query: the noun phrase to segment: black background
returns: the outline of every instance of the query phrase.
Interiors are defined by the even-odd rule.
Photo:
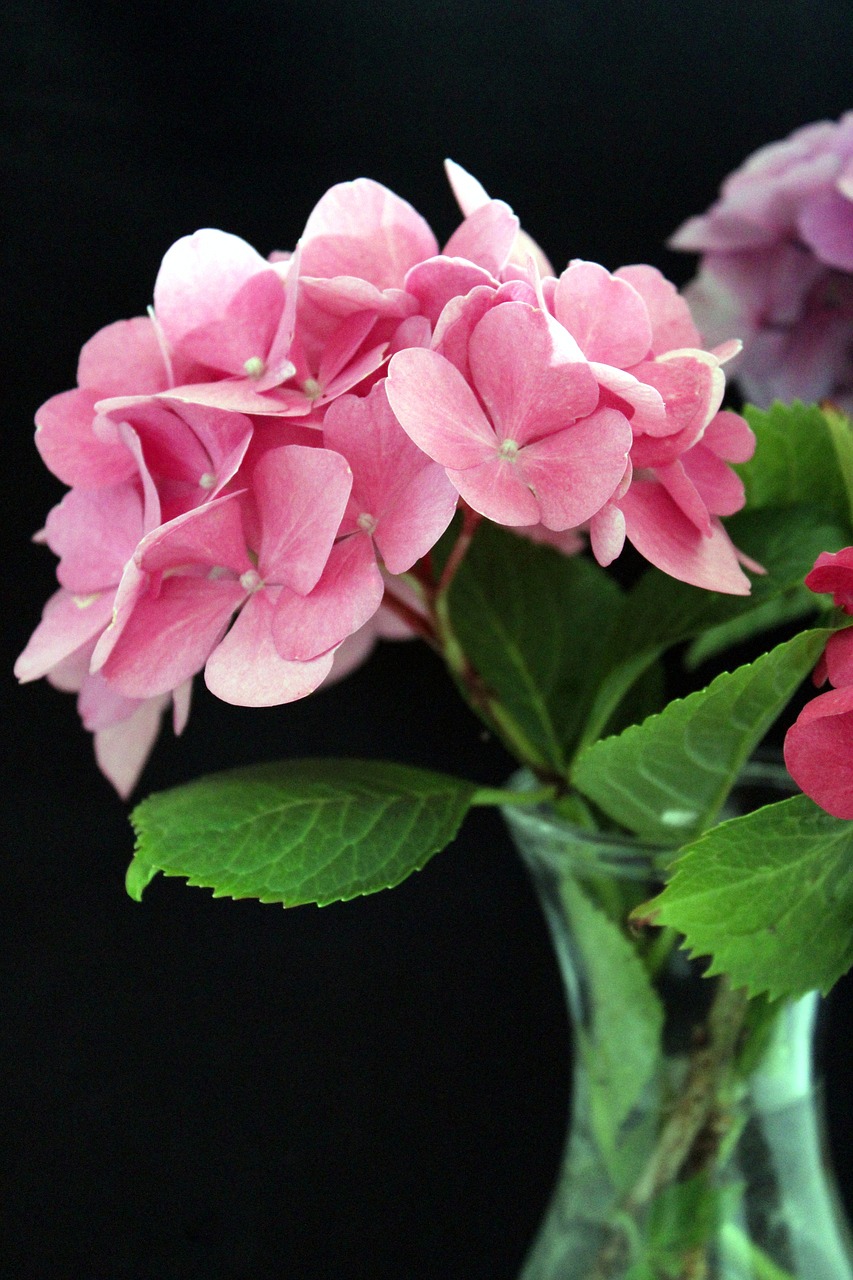
[[[125,808],[98,774],[71,699],[42,684],[18,689],[8,673],[52,588],[53,558],[27,540],[61,492],[31,446],[32,413],[45,397],[73,385],[78,347],[101,325],[145,310],[161,255],[176,237],[209,224],[243,235],[263,253],[293,245],[313,204],[330,184],[366,174],[411,200],[444,239],[457,222],[440,164],[448,153],[514,207],[559,268],[573,255],[616,265],[646,259],[684,282],[692,264],[661,247],[678,222],[708,205],[721,178],[757,145],[849,107],[853,9],[846,0],[695,3],[568,2],[298,3],[146,3],[135,17],[111,3],[5,0],[0,54],[4,105],[2,283],[4,515],[3,697],[7,743],[2,815],[8,1144],[4,1173],[6,1274],[19,1280],[363,1280],[509,1280],[517,1270],[554,1175],[567,1103],[569,1045],[553,961],[533,896],[494,815],[478,814],[450,850],[395,892],[320,911],[227,902],[159,878],[137,906],[122,889],[132,841]],[[349,682],[294,707],[248,712],[216,703],[200,689],[184,739],[163,735],[139,794],[221,767],[282,755],[351,754],[389,756],[500,783],[510,763],[464,711],[430,655],[414,645],[387,645]],[[848,1209],[853,1208],[853,1177],[843,1162],[853,1134],[848,1078],[850,981],[831,1006],[827,1035],[830,1136]]]

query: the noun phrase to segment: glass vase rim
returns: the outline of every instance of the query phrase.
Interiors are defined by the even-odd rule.
[[[557,813],[549,802],[526,806],[506,805],[502,811],[512,833],[540,838],[536,850],[520,846],[525,858],[564,868],[570,863],[576,870],[586,867],[628,879],[647,879],[660,873],[672,860],[685,843],[674,831],[672,844],[653,841],[623,830],[609,830],[583,827]],[[777,799],[797,794],[798,789],[784,766],[780,753],[762,754],[755,756],[742,767],[729,794],[730,798],[739,787],[762,786],[780,794]],[[506,792],[529,791],[538,781],[529,769],[523,768],[513,773],[504,785]],[[565,837],[565,845],[558,850],[556,842]]]

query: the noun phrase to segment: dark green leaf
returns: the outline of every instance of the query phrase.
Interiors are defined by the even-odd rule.
[[[137,898],[156,871],[187,878],[189,884],[214,889],[214,896],[247,897],[290,905],[344,900],[398,884],[453,839],[477,789],[471,782],[402,765],[375,761],[319,759],[278,762],[212,775],[184,786],[150,796],[133,811],[132,820],[137,836],[135,859],[128,873],[128,890]]]
[[[705,689],[670,703],[662,712],[614,737],[602,739],[581,751],[571,772],[574,785],[613,819],[649,841],[680,844],[695,836],[714,820],[744,763],[817,661],[831,630],[820,629],[804,632],[734,672],[721,674]]]
[[[816,987],[826,992],[853,962],[853,823],[830,817],[805,796],[797,796],[717,826],[685,850],[675,865],[674,877],[659,896],[640,910],[683,933],[691,952],[712,957],[709,974],[727,973],[733,986],[745,986],[751,994],[767,993],[771,998],[800,995]]]
[[[567,752],[580,729],[596,679],[602,647],[620,611],[621,592],[613,579],[597,566],[579,557],[569,557],[485,522],[479,528],[468,553],[449,590],[449,611],[453,634],[482,685],[482,698],[471,700],[501,734],[512,750],[526,762],[564,772]]]

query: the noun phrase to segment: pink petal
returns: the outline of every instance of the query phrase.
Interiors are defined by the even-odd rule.
[[[591,518],[589,530],[591,547],[596,560],[600,565],[607,567],[620,555],[623,548],[626,534],[626,524],[624,514],[615,503],[608,503]]]
[[[223,633],[233,612],[246,594],[239,581],[180,575],[164,578],[158,595],[151,592],[140,595],[102,667],[103,676],[129,697],[148,698],[171,691],[201,669]]]
[[[576,424],[524,447],[517,456],[520,470],[538,499],[542,524],[557,531],[576,527],[593,516],[613,494],[624,474],[632,439],[630,425],[621,413],[605,407]]]
[[[702,444],[713,451],[716,455],[727,462],[742,463],[752,459],[756,445],[755,435],[744,419],[740,415],[728,410],[724,410],[717,413],[705,429],[702,438]]]
[[[249,375],[248,362],[258,365],[262,374],[267,372],[267,358],[284,312],[285,298],[284,283],[277,272],[272,268],[252,274],[223,306],[221,313],[206,323],[185,333],[181,341],[181,351],[203,365],[237,376]],[[290,376],[291,368],[285,357],[280,372],[283,379]]]
[[[80,596],[117,586],[127,560],[131,557],[143,533],[143,513],[140,495],[133,484],[125,483],[100,490],[72,489],[49,514],[45,526],[47,544],[61,558],[56,574],[62,586]]]
[[[427,463],[396,493],[394,503],[383,512],[374,535],[376,545],[389,572],[393,574],[404,573],[432,548],[451,523],[458,501],[458,495],[445,470],[437,464]]]
[[[429,226],[412,207],[386,188],[371,180],[362,178],[334,186],[318,202],[308,219],[301,240],[303,252],[302,275],[323,277],[354,276],[368,281],[381,289],[402,286],[406,271],[417,262],[436,254],[438,246]]]
[[[446,304],[456,298],[466,296],[474,287],[486,287],[496,290],[499,282],[485,268],[459,257],[439,256],[418,264],[407,273],[405,284],[407,291],[417,298],[420,310],[434,326]]]
[[[702,501],[712,515],[723,516],[733,515],[744,507],[745,495],[743,482],[733,470],[706,445],[704,436],[701,441],[681,457],[680,464],[701,497]]]
[[[465,259],[482,267],[493,275],[497,275],[508,260],[519,230],[519,220],[503,201],[492,200],[469,214],[444,247],[443,254],[449,258],[455,257]]]
[[[247,415],[304,416],[311,412],[311,404],[302,393],[277,387],[267,393],[261,394],[256,391],[252,379],[239,378],[184,385],[172,388],[163,396],[171,401],[208,407]],[[107,401],[98,407],[105,411],[109,409],[111,403]]]
[[[602,399],[603,404],[617,409],[628,417],[634,432],[656,436],[670,434],[671,426],[667,419],[663,397],[656,388],[638,379],[632,374],[609,365],[592,362],[590,368],[605,393]]]
[[[689,306],[671,282],[656,268],[642,264],[621,267],[614,273],[616,277],[629,283],[640,295],[644,301],[652,328],[651,354],[656,356],[670,350],[685,348],[697,348],[703,346],[701,336],[693,320]]]
[[[101,329],[82,347],[78,363],[77,378],[79,386],[97,391],[100,397],[131,394],[153,394],[169,387],[169,375],[151,318],[144,316],[116,322]]]
[[[587,359],[622,368],[637,364],[646,357],[651,348],[652,332],[648,312],[642,297],[626,279],[613,276],[598,264],[577,259],[573,261],[559,279],[556,288],[554,303],[556,317],[575,338]]]
[[[319,583],[309,595],[303,596],[284,588],[281,593],[273,625],[273,635],[278,652],[284,658],[304,662],[329,651],[367,622],[381,605],[384,584],[375,560],[371,540],[364,535],[355,535],[336,544]]]
[[[103,441],[93,430],[97,393],[87,389],[78,389],[61,393],[45,402],[36,413],[36,445],[47,468],[67,485],[93,488],[115,484],[133,475],[137,469],[134,460],[121,440]]]
[[[462,470],[447,469],[448,477],[468,504],[476,511],[499,524],[511,527],[535,525],[540,519],[540,506],[516,461],[502,458],[493,449],[492,456],[479,465]]]
[[[156,528],[141,541],[135,555],[136,564],[147,574],[195,566],[204,570],[226,568],[236,577],[253,568],[246,550],[239,493],[231,493],[194,509]]]
[[[472,379],[494,424],[499,441],[510,439],[521,445],[565,427],[595,410],[598,399],[598,386],[588,364],[578,355],[579,359],[566,358],[557,348],[559,325],[554,332],[544,312],[522,303],[511,302],[493,308],[485,314],[471,334],[469,356]]]
[[[100,633],[108,624],[112,615],[114,592],[109,591],[80,598],[62,589],[48,599],[43,612],[42,619],[15,664],[14,672],[19,681],[26,682],[40,678]]]
[[[819,695],[808,703],[786,735],[784,746],[785,763],[795,781],[817,804],[835,817],[845,819],[853,818],[853,685]]]
[[[445,172],[454,195],[464,216],[468,216],[476,210],[489,202],[490,198],[480,182],[458,164],[450,159],[445,159],[444,164]]]
[[[170,344],[177,347],[192,331],[222,319],[229,303],[246,281],[256,274],[269,271],[269,265],[247,242],[236,236],[214,229],[203,229],[177,241],[164,256],[154,288],[154,302],[156,315]]]
[[[280,656],[273,643],[271,625],[277,603],[278,590],[274,588],[259,591],[249,599],[229,630],[211,654],[205,666],[205,682],[209,690],[223,701],[239,706],[258,707],[277,705],[293,701],[308,695],[316,689],[329,672],[334,657],[331,652],[306,662],[287,661]]]
[[[255,467],[253,482],[262,528],[258,565],[261,575],[271,582],[283,584],[304,596],[315,587],[326,564],[350,494],[352,473],[344,457],[331,450],[290,445],[266,452]]]
[[[414,443],[436,462],[459,469],[476,466],[496,452],[496,437],[473,392],[457,369],[438,352],[421,349],[408,349],[394,355],[390,362],[385,386],[388,399],[395,416]]]
[[[736,552],[722,525],[713,521],[711,536],[701,534],[674,503],[662,486],[652,481],[635,480],[619,503],[625,516],[628,539],[647,560],[674,578],[704,588],[737,595],[747,595],[750,591],[749,581],[739,567]]]

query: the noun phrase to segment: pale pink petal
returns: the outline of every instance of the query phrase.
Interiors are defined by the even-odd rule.
[[[26,682],[40,678],[100,633],[108,624],[112,615],[114,591],[110,591],[81,597],[61,589],[46,602],[41,621],[15,663],[14,672],[19,681]]]
[[[258,394],[249,378],[239,378],[184,385],[172,388],[163,396],[171,401],[203,406],[249,415],[267,416],[305,416],[311,411],[312,405],[301,392],[277,387],[266,393]],[[110,401],[98,406],[105,411],[110,407]]]
[[[254,274],[242,284],[216,317],[184,334],[180,349],[202,365],[237,376],[259,377],[268,372],[267,358],[282,317],[285,301],[284,283],[274,269],[268,269]],[[289,377],[292,369],[286,358],[283,362],[283,377]]]
[[[626,535],[626,524],[624,514],[615,503],[608,503],[592,517],[589,525],[590,545],[597,562],[604,567],[609,566],[622,552]]]
[[[273,635],[279,654],[290,660],[307,661],[335,647],[364,624],[380,606],[385,586],[376,563],[370,537],[356,534],[335,545],[320,581],[310,594],[303,596],[284,588],[281,593],[273,625]]]
[[[112,784],[121,798],[126,800],[134,790],[160,730],[162,715],[168,704],[168,697],[162,696],[141,701],[128,718],[96,731],[94,737],[95,758],[101,771]]]
[[[756,445],[755,435],[744,419],[740,415],[728,410],[724,410],[717,413],[705,429],[702,438],[702,443],[727,462],[742,463],[752,459]]]
[[[427,463],[396,493],[394,503],[382,513],[374,535],[375,543],[389,572],[393,574],[404,573],[432,548],[450,524],[458,503],[457,491],[450,481],[445,470],[437,464]]]
[[[575,527],[593,516],[613,494],[624,474],[632,438],[630,426],[622,413],[606,408],[597,411],[580,422],[524,447],[517,456],[520,471],[538,499],[541,522],[547,527],[558,531]]]
[[[577,259],[570,263],[557,282],[554,300],[555,315],[576,340],[588,360],[623,368],[639,363],[651,350],[652,331],[649,316],[643,299],[627,280],[611,275],[603,266]]]
[[[136,470],[135,461],[121,440],[104,441],[92,430],[98,394],[88,389],[77,389],[61,393],[45,402],[36,413],[36,429],[35,442],[43,461],[50,471],[67,485],[91,488],[115,484],[133,475]]]
[[[481,183],[461,166],[448,158],[444,162],[445,172],[454,195],[465,218],[482,206],[486,205],[491,200]]]
[[[203,229],[177,241],[164,256],[154,288],[154,304],[157,317],[170,344],[176,347],[193,331],[223,318],[228,304],[242,286],[255,274],[269,271],[269,265],[247,242],[236,236],[214,229]]]
[[[163,579],[158,595],[150,591],[139,596],[118,637],[101,668],[106,679],[114,682],[118,689],[129,697],[147,698],[169,692],[201,669],[226,628],[232,614],[247,594],[238,581],[178,575]]]
[[[336,276],[329,278],[306,277],[301,282],[302,293],[331,317],[344,318],[357,313],[368,312],[373,316],[400,318],[413,314],[415,305],[409,293],[401,288],[381,289],[368,281],[354,276]]]
[[[655,477],[679,509],[702,534],[709,535],[712,528],[710,515],[706,504],[686,471],[681,458],[663,467],[656,468]]]
[[[492,200],[469,214],[444,247],[443,256],[462,258],[481,266],[493,275],[497,275],[508,260],[519,230],[519,220],[503,201]]]
[[[437,254],[438,245],[428,225],[412,207],[385,187],[369,179],[362,178],[333,186],[320,200],[310,215],[301,238],[303,254],[302,275],[319,277],[356,276],[381,288],[401,288],[407,270],[417,262]]]
[[[388,399],[395,416],[414,443],[436,462],[456,469],[476,466],[495,453],[497,444],[495,434],[473,392],[455,366],[437,352],[421,349],[408,349],[394,355],[390,362],[385,386]]]
[[[635,480],[619,503],[625,516],[628,539],[649,562],[675,578],[703,588],[738,595],[747,595],[750,591],[749,581],[739,567],[736,552],[722,525],[714,521],[711,536],[702,535],[673,502],[662,486],[652,481]]]
[[[238,706],[261,707],[283,704],[305,697],[316,689],[329,673],[334,658],[331,652],[305,662],[284,660],[279,654],[272,640],[271,624],[278,601],[279,589],[273,588],[259,591],[249,599],[229,630],[211,654],[205,666],[205,683],[212,693],[224,701]]]
[[[101,329],[84,345],[80,353],[77,374],[78,386],[99,392],[100,397],[128,394],[153,394],[169,387],[169,375],[151,318],[144,316],[116,322]]]

